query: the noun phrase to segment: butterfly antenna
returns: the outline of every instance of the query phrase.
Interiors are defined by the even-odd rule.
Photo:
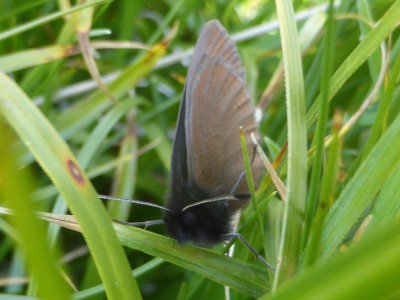
[[[113,197],[105,195],[100,195],[99,193],[98,197],[101,199],[118,201],[125,202],[127,202],[142,205],[154,207],[165,211],[170,211],[169,209],[163,206],[152,203],[147,202],[138,200],[129,199],[125,198]]]
[[[233,196],[220,196],[222,197],[218,197],[207,199],[193,203],[184,207],[182,210],[182,212],[192,207],[209,203],[221,201],[227,201],[225,200],[232,201],[244,201],[241,199],[239,199]]]

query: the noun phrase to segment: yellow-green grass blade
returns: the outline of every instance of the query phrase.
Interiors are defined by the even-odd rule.
[[[141,296],[136,283],[130,272],[130,267],[121,246],[116,237],[115,233],[110,225],[109,217],[101,202],[97,200],[97,195],[92,186],[82,171],[73,155],[58,133],[32,102],[14,82],[4,75],[0,73],[0,110],[3,116],[18,134],[62,195],[81,226],[83,233],[105,287],[109,299],[132,299],[132,297],[139,299]]]
[[[34,66],[40,65],[63,58],[68,57],[71,53],[72,47],[69,45],[59,46],[55,45],[57,46],[52,46],[30,50],[22,51],[6,55],[0,57],[0,71],[8,73]]]
[[[41,297],[41,299],[68,299],[72,291],[63,278],[57,262],[59,258],[57,248],[50,248],[50,243],[46,241],[45,224],[36,217],[35,212],[35,206],[34,202],[30,201],[30,193],[35,183],[29,168],[19,169],[17,161],[19,157],[15,153],[13,147],[13,141],[15,137],[11,138],[11,129],[5,126],[3,118],[0,121],[0,190],[0,198],[3,204],[15,212],[9,219],[9,223],[12,227],[6,231],[9,235],[17,244],[22,251],[25,263],[27,263],[27,269],[30,275],[30,283],[35,283],[36,289],[33,295]],[[7,224],[5,219],[2,227]],[[8,276],[3,275],[4,279]]]

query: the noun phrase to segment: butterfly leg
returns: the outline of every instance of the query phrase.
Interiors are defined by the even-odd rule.
[[[241,241],[256,257],[258,259],[267,267],[274,271],[277,269],[268,262],[266,261],[264,257],[260,255],[256,249],[250,245],[247,241],[240,233],[236,232],[237,233],[232,233],[227,235],[228,240],[229,239],[233,239],[235,238]]]

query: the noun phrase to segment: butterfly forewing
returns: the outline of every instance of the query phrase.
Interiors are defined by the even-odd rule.
[[[250,133],[256,131],[254,116],[254,110],[249,100],[249,96],[243,81],[234,72],[232,66],[211,57],[203,64],[194,80],[193,88],[189,96],[192,104],[187,114],[189,126],[186,132],[188,160],[188,172],[197,186],[206,191],[212,191],[212,196],[218,196],[229,195],[244,169],[239,132],[239,126],[243,127],[250,145]],[[247,193],[247,187],[245,179],[235,193]],[[252,153],[253,147],[249,147],[248,151]]]
[[[229,37],[227,33],[217,20],[213,20],[206,24],[203,29],[194,49],[193,55],[191,61],[188,72],[186,83],[187,90],[190,91],[192,87],[194,78],[197,74],[199,68],[211,58],[217,57],[231,67],[233,73],[234,73],[245,82],[245,74],[238,54],[234,42]]]

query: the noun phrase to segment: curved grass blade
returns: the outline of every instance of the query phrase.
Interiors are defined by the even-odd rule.
[[[119,238],[122,244],[133,249],[135,249],[195,272],[222,285],[228,286],[242,293],[255,297],[262,295],[270,290],[267,269],[264,267],[255,266],[223,255],[207,249],[189,245],[182,246],[178,244],[173,240],[167,237],[160,235],[135,227],[115,223],[114,227]],[[58,215],[45,213],[41,213],[43,218],[60,226],[80,232],[81,230],[74,217],[70,215]]]
[[[45,227],[42,221],[38,219],[35,213],[35,204],[30,199],[29,195],[33,185],[33,179],[27,168],[20,170],[17,162],[18,158],[15,154],[11,137],[11,129],[5,126],[4,121],[0,119],[0,129],[1,133],[0,144],[0,198],[5,205],[15,212],[9,219],[11,227],[9,233],[10,237],[18,241],[18,249],[22,250],[24,263],[27,263],[27,268],[30,275],[29,280],[36,288],[33,295],[41,297],[43,299],[69,299],[72,290],[62,277],[61,271],[57,263],[57,258],[55,254],[60,250],[56,248],[51,249],[48,241],[46,241]],[[2,279],[6,279],[5,274],[10,275],[5,272]]]
[[[98,201],[96,192],[78,165],[74,157],[60,136],[32,102],[15,83],[3,74],[0,74],[0,110],[2,114],[24,142],[63,196],[65,200],[81,225],[83,233],[105,287],[109,299],[122,299],[141,298],[137,285],[130,273],[130,266],[109,222],[105,222],[109,217],[100,201]]]

